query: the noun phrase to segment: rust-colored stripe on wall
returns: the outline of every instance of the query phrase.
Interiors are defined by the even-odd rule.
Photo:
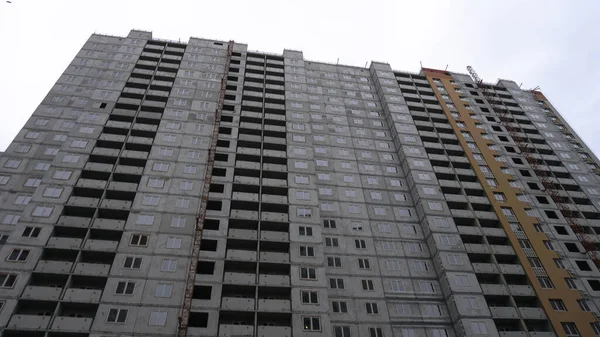
[[[465,102],[461,101],[455,85],[450,82],[453,78],[451,74],[445,71],[423,68],[423,72],[434,89],[435,94],[442,106],[444,111],[480,182],[506,232],[509,239],[548,317],[558,336],[566,336],[561,322],[575,322],[582,336],[594,336],[591,324],[597,321],[592,313],[582,311],[577,301],[583,297],[578,290],[568,289],[565,279],[571,275],[565,270],[558,268],[554,260],[559,257],[557,253],[546,248],[543,241],[548,240],[546,233],[536,231],[533,225],[539,223],[537,219],[526,214],[529,204],[518,200],[519,189],[509,186],[513,176],[504,173],[501,168],[506,168],[505,164],[496,160],[497,152],[489,149],[488,145],[495,142],[482,137],[484,130],[476,127],[476,123],[470,116],[471,111],[465,107]],[[542,264],[546,272],[554,285],[555,289],[546,289],[542,288],[535,273],[529,262],[525,253],[519,244],[519,240],[511,228],[509,222],[502,212],[502,206],[511,208]],[[470,133],[496,180],[498,186],[493,187],[488,184],[485,176],[461,132],[466,131]],[[435,83],[434,78],[441,81],[457,110],[461,121],[465,124],[465,128],[460,128],[457,124]],[[554,311],[550,303],[549,299],[562,299],[568,311]],[[507,199],[503,202],[497,201],[494,195],[494,191],[503,193]],[[540,92],[533,92],[537,97],[546,99]]]

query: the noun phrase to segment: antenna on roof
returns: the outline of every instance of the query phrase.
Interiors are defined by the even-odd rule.
[[[522,81],[519,85],[520,89],[521,88],[523,84]]]
[[[449,65],[448,63],[445,69],[446,72]]]
[[[340,64],[339,63],[339,56],[337,59],[336,65]]]
[[[420,61],[420,65],[422,69],[423,68],[422,61]]]
[[[366,68],[368,63],[368,61],[366,62],[364,67]]]

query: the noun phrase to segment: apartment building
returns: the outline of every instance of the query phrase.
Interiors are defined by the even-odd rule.
[[[500,80],[494,84],[475,83],[469,75],[423,68],[418,74],[392,70],[389,64],[372,62],[367,69],[305,60],[302,52],[285,49],[281,55],[250,51],[245,44],[234,43],[231,53],[226,42],[191,37],[187,43],[155,39],[150,32],[132,30],[127,37],[93,34],[0,158],[0,327],[3,337],[172,336],[184,334],[189,336],[476,337],[599,336],[600,275],[594,253],[600,230],[600,163],[542,93],[522,90],[514,81]],[[188,323],[180,321],[207,165],[212,172]],[[559,207],[515,143],[515,127],[528,142],[546,174],[560,187],[561,202],[570,206],[585,234],[575,233]],[[511,130],[488,101],[490,91],[510,113]],[[214,166],[210,166],[210,150],[216,119],[219,123]],[[222,100],[221,78],[226,79]]]

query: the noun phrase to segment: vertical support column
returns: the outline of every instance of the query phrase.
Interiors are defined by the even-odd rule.
[[[288,164],[289,173],[288,178],[290,188],[288,196],[290,208],[290,244],[292,295],[292,332],[294,336],[304,334],[304,320],[308,321],[318,317],[322,332],[312,332],[312,334],[328,336],[330,327],[328,317],[324,314],[328,307],[327,283],[324,265],[324,248],[318,199],[316,169],[314,158],[313,128],[310,122],[310,111],[315,111],[315,108],[323,108],[323,104],[309,101],[308,97],[306,64],[302,51],[284,50],[286,90],[286,117]],[[313,279],[310,275],[306,275],[307,271],[315,274]]]

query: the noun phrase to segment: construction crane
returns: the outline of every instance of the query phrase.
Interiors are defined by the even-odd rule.
[[[558,184],[558,180],[550,175],[550,172],[543,169],[543,163],[534,154],[535,150],[532,145],[522,133],[517,123],[515,123],[508,108],[502,102],[491,90],[491,85],[486,85],[470,65],[467,69],[473,79],[490,105],[492,112],[499,117],[501,125],[506,128],[518,148],[520,153],[531,167],[542,184],[545,192],[553,201],[580,242],[586,253],[598,267],[600,262],[596,248],[596,243],[590,240],[585,232],[584,227],[578,223],[576,210],[575,212],[568,203],[568,198],[561,195],[560,188]]]
[[[193,242],[190,255],[190,260],[186,277],[186,283],[180,315],[178,318],[177,337],[186,337],[188,328],[191,309],[201,242],[211,184],[217,146],[221,117],[225,99],[227,76],[229,69],[234,46],[234,41],[230,40],[228,44],[224,73],[221,83],[219,100],[216,108],[214,125],[210,143],[200,203],[196,218],[196,222],[193,235]]]

